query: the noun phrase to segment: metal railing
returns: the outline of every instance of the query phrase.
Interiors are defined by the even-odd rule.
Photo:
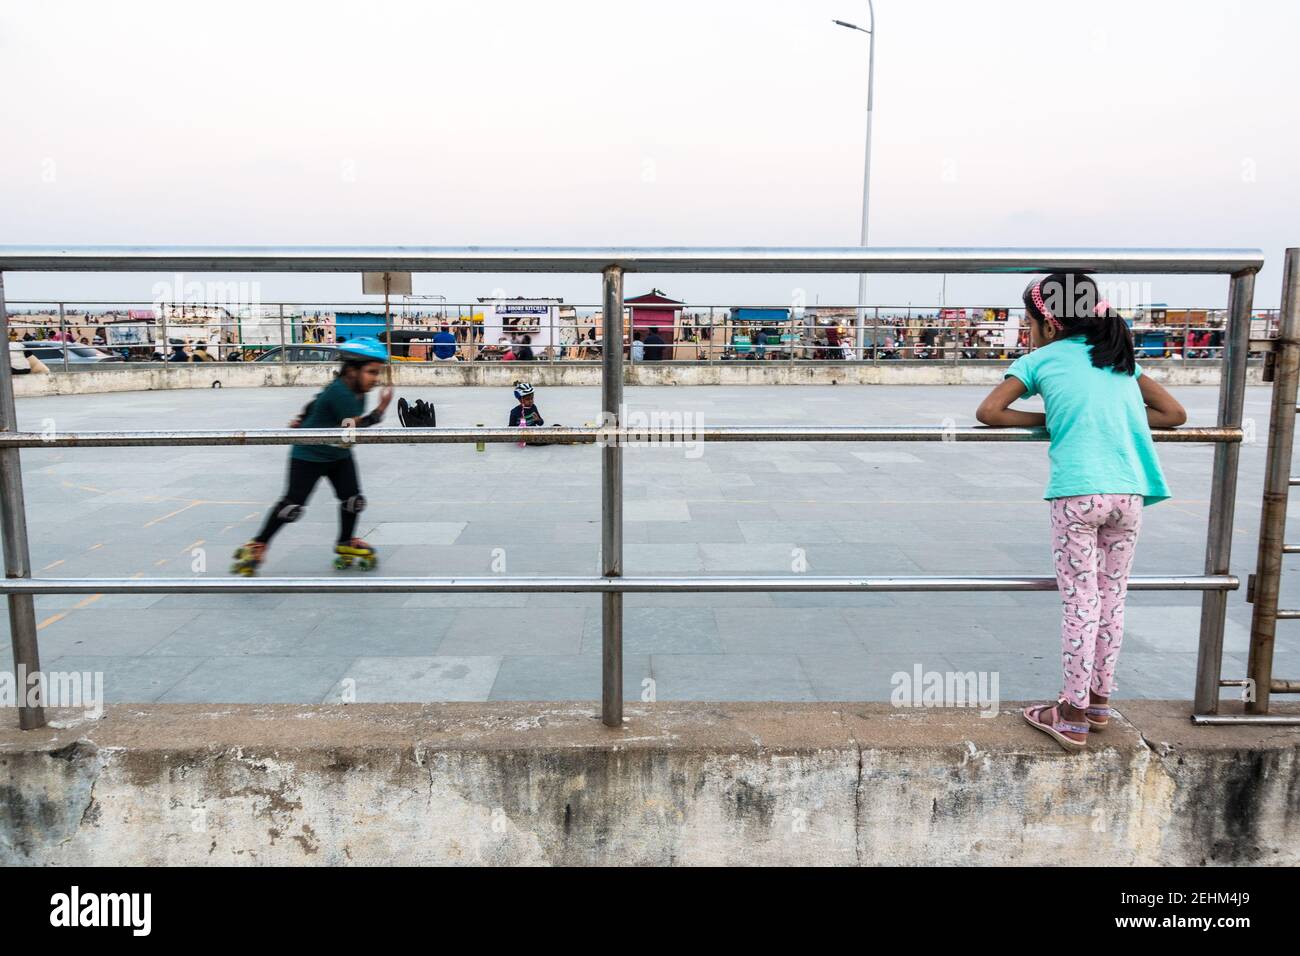
[[[0,334],[8,338],[2,275],[10,271],[237,272],[601,272],[604,315],[622,315],[624,273],[1034,273],[1073,271],[1107,274],[1219,274],[1231,277],[1217,424],[1213,427],[1153,431],[1156,441],[1215,444],[1204,571],[1200,574],[1135,576],[1129,586],[1136,590],[1200,590],[1202,594],[1195,709],[1198,714],[1217,713],[1228,590],[1239,586],[1229,567],[1254,279],[1264,259],[1258,250],[916,249],[817,248],[813,249],[342,248],[0,247]],[[673,429],[633,429],[621,427],[623,348],[618,324],[604,323],[601,355],[603,428],[539,429],[529,440],[601,443],[601,575],[594,577],[397,578],[364,580],[301,578],[217,579],[32,579],[20,461],[21,448],[321,443],[332,439],[366,443],[518,442],[516,429],[119,432],[52,435],[18,431],[10,363],[0,363],[0,506],[9,614],[15,666],[40,673],[33,596],[63,593],[191,593],[559,591],[602,595],[602,721],[610,727],[622,726],[623,594],[630,592],[731,591],[983,591],[1055,589],[1053,576],[765,577],[624,577],[623,572],[623,444],[634,440],[673,438]],[[1047,441],[1044,429],[1011,428],[780,428],[690,430],[690,440],[746,441]],[[28,729],[44,725],[44,707],[39,703],[19,707],[19,726]]]
[[[592,336],[604,317],[601,305],[545,300],[546,317],[518,327],[482,322],[489,307],[509,307],[515,300],[486,300],[478,302],[395,303],[390,314],[378,313],[375,303],[265,302],[74,302],[66,300],[10,300],[10,330],[33,341],[26,349],[52,369],[69,371],[101,364],[69,357],[69,350],[90,347],[114,353],[129,362],[163,361],[169,367],[191,361],[274,361],[284,364],[322,362],[335,339],[337,314],[371,314],[373,333],[390,342],[394,355],[406,362],[436,364],[501,360],[503,335],[515,348],[528,343],[534,361],[554,363],[599,363],[600,344]],[[904,306],[679,303],[668,305],[638,303],[633,306],[642,324],[635,326],[624,316],[624,349],[631,362],[691,364],[749,362],[952,365],[999,363],[1028,352],[1028,331],[1021,306],[985,305],[958,307],[913,304]],[[1144,306],[1129,310],[1138,319],[1149,314],[1204,317],[1202,322],[1135,326],[1139,359],[1146,364],[1216,364],[1221,357],[1225,309],[1204,307]],[[633,341],[649,332],[645,313],[664,315],[657,328],[664,343],[638,359]],[[1255,310],[1252,327],[1276,328],[1276,310]],[[122,341],[124,328],[132,332],[143,341]],[[454,341],[434,342],[439,331],[450,333]],[[101,370],[129,367],[102,363]],[[772,319],[755,318],[753,313],[771,313]]]
[[[1300,723],[1300,716],[1285,717],[1270,714],[1271,694],[1300,693],[1300,680],[1275,679],[1272,672],[1277,621],[1300,619],[1300,609],[1278,609],[1284,555],[1300,553],[1300,545],[1284,543],[1290,486],[1300,485],[1300,478],[1291,475],[1300,373],[1300,247],[1286,250],[1283,281],[1281,321],[1265,366],[1265,379],[1273,382],[1272,399],[1256,570],[1248,579],[1247,600],[1253,603],[1250,644],[1246,679],[1219,680],[1222,687],[1242,687],[1245,691],[1245,715],[1197,715],[1194,719],[1201,723]]]

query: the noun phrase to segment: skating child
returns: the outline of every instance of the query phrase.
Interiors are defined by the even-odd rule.
[[[340,444],[292,445],[286,493],[271,509],[258,535],[235,552],[232,572],[251,576],[264,561],[269,542],[283,525],[299,519],[317,482],[323,477],[329,480],[339,501],[339,533],[335,550],[335,567],[349,567],[355,559],[364,570],[377,566],[377,554],[369,544],[353,535],[359,515],[366,505],[351,448]],[[379,423],[392,398],[392,387],[384,387],[375,410],[364,415],[365,395],[377,385],[382,365],[389,360],[387,351],[377,339],[361,337],[339,344],[343,362],[335,379],[319,393],[289,425],[296,428],[331,428],[366,427]]]

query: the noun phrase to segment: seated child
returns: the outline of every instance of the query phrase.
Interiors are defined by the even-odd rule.
[[[540,426],[544,424],[540,411],[535,403],[533,386],[526,382],[516,382],[514,388],[514,397],[518,400],[518,404],[511,410],[509,418],[509,427],[523,426],[532,427]]]

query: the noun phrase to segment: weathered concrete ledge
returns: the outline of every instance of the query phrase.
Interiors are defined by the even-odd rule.
[[[993,385],[1000,380],[1009,362],[953,365],[945,362],[883,362],[879,365],[823,362],[794,363],[742,361],[710,364],[647,363],[627,367],[625,380],[628,385],[829,385],[833,384],[932,385]],[[324,386],[335,371],[333,364],[215,363],[145,364],[14,377],[15,395],[22,397],[126,391],[227,387]],[[399,387],[432,386],[507,386],[523,376],[540,386],[599,386],[601,373],[600,363],[479,363],[457,362],[423,364],[398,362],[394,364],[394,383]],[[1198,361],[1187,365],[1175,364],[1151,367],[1153,377],[1172,386],[1219,384],[1219,363]],[[1262,366],[1255,362],[1248,371],[1248,384],[1262,383]]]
[[[1024,724],[1012,704],[991,720],[967,710],[900,710],[885,704],[641,704],[630,707],[622,731],[603,728],[585,703],[493,703],[321,706],[116,705],[97,721],[56,713],[58,727],[23,733],[8,718],[0,732],[0,863],[9,864],[926,864],[1300,864],[1300,731],[1293,727],[1194,727],[1186,703],[1133,702],[1085,755],[1068,754]]]

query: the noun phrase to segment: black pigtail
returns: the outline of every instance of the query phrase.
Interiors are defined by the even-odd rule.
[[[1120,315],[1108,307],[1103,313],[1087,323],[1086,339],[1091,347],[1091,361],[1094,366],[1100,368],[1110,368],[1117,372],[1128,375],[1135,375],[1136,367],[1135,351],[1131,331]]]

